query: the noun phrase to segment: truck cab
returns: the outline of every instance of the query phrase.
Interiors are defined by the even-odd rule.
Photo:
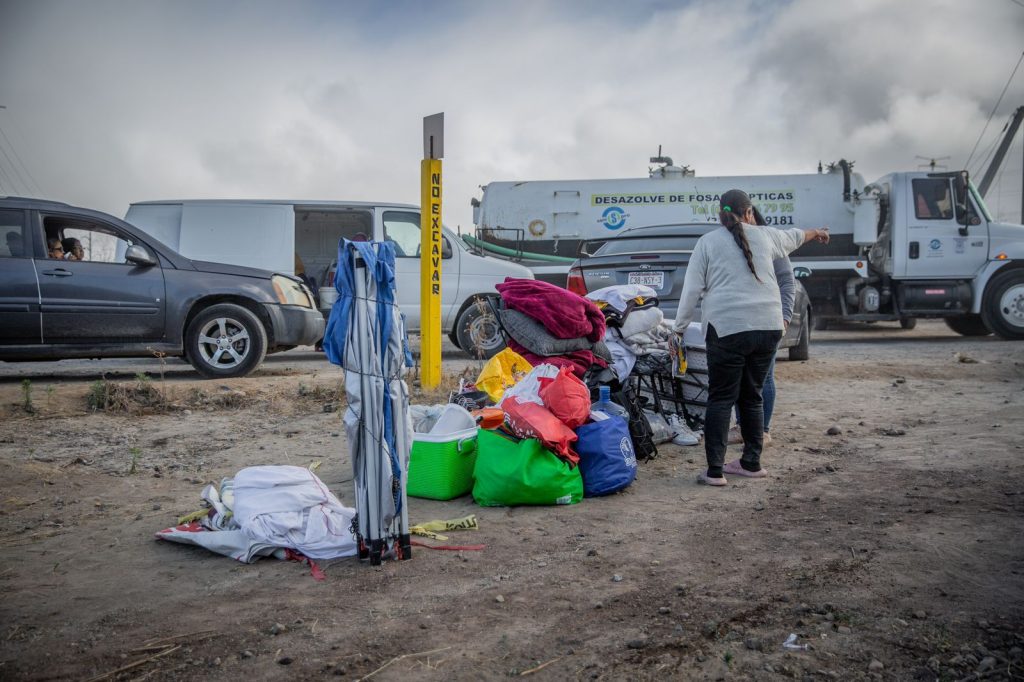
[[[831,319],[881,320],[886,319],[912,320],[919,317],[942,317],[951,329],[965,335],[980,335],[993,332],[1005,338],[1024,338],[1024,226],[995,222],[974,186],[970,183],[965,172],[939,173],[892,173],[867,186],[850,201],[854,212],[853,241],[861,251],[858,258],[813,263],[793,261],[811,269],[804,284],[823,304],[818,306],[819,329]]]

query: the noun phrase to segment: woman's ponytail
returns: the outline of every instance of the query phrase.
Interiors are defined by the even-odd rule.
[[[761,282],[756,272],[753,260],[753,256],[739,217],[744,214],[748,208],[753,208],[756,222],[759,226],[765,224],[764,218],[757,209],[753,207],[748,195],[741,190],[732,189],[722,195],[719,215],[720,223],[729,230],[743,254],[749,269],[757,281]]]

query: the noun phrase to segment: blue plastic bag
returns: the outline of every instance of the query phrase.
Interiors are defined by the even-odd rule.
[[[588,423],[576,429],[578,440],[575,448],[580,457],[579,469],[583,479],[584,495],[588,497],[604,495],[616,492],[625,488],[635,480],[637,468],[637,462],[627,422],[623,417],[612,416],[607,419]]]

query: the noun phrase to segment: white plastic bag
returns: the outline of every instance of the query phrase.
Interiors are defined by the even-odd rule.
[[[427,433],[432,429],[444,411],[447,406],[446,404],[429,405],[416,405],[414,404],[409,406],[409,411],[413,426],[414,432],[421,433]]]
[[[506,389],[498,405],[499,407],[511,398],[517,399],[520,403],[531,402],[544,406],[543,402],[539,395],[540,383],[540,378],[555,378],[559,372],[559,368],[554,365],[545,363],[535,367],[524,377],[512,386]]]
[[[672,440],[675,435],[675,433],[665,417],[659,413],[645,409],[644,412],[651,427],[652,433],[652,439],[655,444],[661,444]]]

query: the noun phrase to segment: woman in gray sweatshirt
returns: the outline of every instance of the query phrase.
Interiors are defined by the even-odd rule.
[[[707,470],[700,475],[699,482],[722,487],[727,484],[724,473],[759,479],[768,475],[760,464],[764,423],[762,388],[784,328],[781,297],[772,262],[787,255],[812,238],[827,244],[829,237],[827,229],[780,229],[757,225],[757,214],[747,194],[735,188],[721,195],[719,218],[722,227],[701,237],[695,246],[688,265],[674,328],[680,334],[695,316],[699,301],[707,349],[709,392],[704,431]],[[741,459],[724,464],[731,410],[738,404],[744,447]]]

